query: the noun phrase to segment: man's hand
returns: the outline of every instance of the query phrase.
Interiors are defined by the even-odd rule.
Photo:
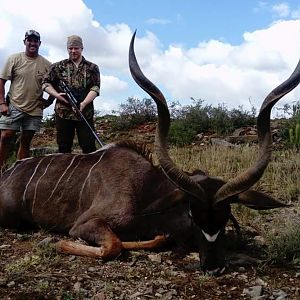
[[[57,100],[61,101],[68,104],[70,103],[66,100],[67,94],[65,93],[58,93]]]
[[[6,103],[2,103],[0,106],[0,110],[1,114],[5,116],[9,116],[10,112],[9,114],[9,109],[7,104]]]
[[[81,112],[83,111],[86,106],[87,105],[85,101],[84,101],[80,103],[80,107],[79,108]]]

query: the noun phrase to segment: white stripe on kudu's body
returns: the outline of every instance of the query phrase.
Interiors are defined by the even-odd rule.
[[[20,161],[24,161],[29,159],[31,158],[26,158],[18,161],[10,167],[7,171],[7,172],[11,170],[12,168],[12,170],[9,176],[8,177],[8,178],[12,176],[15,171],[17,170],[20,165]]]
[[[46,201],[47,202],[49,201],[55,192],[59,184],[64,176],[70,168],[72,165],[75,159],[78,155],[79,154],[75,155],[74,156],[71,161],[67,168],[65,170],[60,177],[57,182],[53,190],[52,191],[52,192]]]
[[[46,174],[49,167],[52,162],[55,158],[56,157],[52,157],[52,158],[47,165],[43,173],[37,181],[35,186],[34,195],[33,201],[32,204],[32,213],[33,215],[34,208],[37,192],[37,190],[39,183],[41,180],[45,175]]]
[[[66,180],[66,183],[68,183],[68,182],[75,172],[76,169],[79,165],[83,157],[84,156],[80,156],[80,158],[77,163],[73,168],[73,169],[70,173]]]
[[[79,203],[81,208],[82,197],[83,191],[87,181],[90,177],[92,171],[95,167],[102,159],[105,153],[105,151],[104,151],[97,162],[91,166],[91,167],[82,185],[80,192]]]
[[[25,203],[27,190],[33,178],[37,171],[37,170],[42,162],[44,160],[45,160],[46,157],[43,157],[38,163],[34,170],[34,171],[28,181],[25,188],[22,199],[23,199],[23,204]]]

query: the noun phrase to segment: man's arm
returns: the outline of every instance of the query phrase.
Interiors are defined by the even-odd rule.
[[[85,98],[80,104],[80,111],[83,111],[84,108],[95,99],[98,95],[99,94],[92,90],[91,89]]]
[[[0,104],[3,103],[5,103],[5,86],[6,80],[5,80],[1,78],[0,79]]]
[[[92,86],[90,90],[85,98],[80,104],[80,111],[84,111],[82,110],[97,97],[100,93],[100,74],[99,67],[95,64],[94,63],[94,67],[91,71]]]
[[[8,106],[5,100],[5,86],[6,80],[1,78],[0,79],[0,110],[1,114],[6,115],[8,111]]]

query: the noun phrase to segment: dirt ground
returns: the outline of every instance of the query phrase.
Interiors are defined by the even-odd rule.
[[[261,249],[250,243],[247,247],[243,246],[235,256],[231,253],[230,265],[223,276],[214,277],[203,274],[199,267],[199,258],[197,253],[181,251],[177,249],[167,249],[157,252],[140,251],[132,252],[125,252],[115,260],[105,262],[98,259],[63,255],[56,253],[53,243],[61,237],[41,231],[35,232],[16,232],[0,228],[0,299],[127,299],[288,299],[300,299],[300,271],[287,265],[281,266],[275,266],[265,265],[263,261],[258,262],[257,259],[263,257]],[[249,252],[252,256],[256,251],[256,257],[250,261]],[[244,265],[240,266],[239,261]]]

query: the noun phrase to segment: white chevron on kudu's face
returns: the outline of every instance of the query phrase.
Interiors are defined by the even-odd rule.
[[[220,232],[220,230],[216,233],[213,235],[211,235],[202,230],[201,230],[203,234],[208,242],[215,242]]]

